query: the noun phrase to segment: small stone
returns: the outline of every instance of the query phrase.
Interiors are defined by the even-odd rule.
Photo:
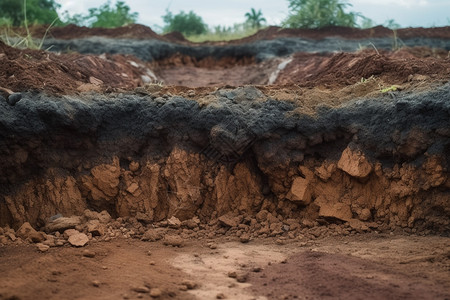
[[[148,215],[141,212],[138,212],[136,215],[136,219],[140,222],[146,224],[150,224],[152,223],[152,219],[151,216]]]
[[[183,247],[184,245],[184,241],[180,236],[176,235],[166,235],[164,239],[164,245],[168,245],[176,247]]]
[[[67,229],[72,229],[81,224],[81,217],[75,216],[73,217],[60,217],[47,224],[45,227],[45,232],[49,233],[57,231],[61,231],[61,232]]]
[[[209,243],[209,248],[213,250],[216,249],[217,249],[217,244],[213,243],[211,243],[210,245]]]
[[[45,245],[42,243],[37,243],[36,245],[37,249],[41,252],[46,252],[48,251],[50,247],[46,245]]]
[[[250,241],[250,237],[249,235],[245,233],[246,234],[242,234],[240,238],[240,242],[243,243],[248,243]]]
[[[138,293],[149,293],[150,291],[150,289],[144,286],[140,286],[142,287],[136,287],[132,288],[132,290]]]
[[[87,227],[87,231],[93,235],[91,236],[101,236],[105,234],[106,228],[104,224],[101,224],[99,220],[89,220],[86,225]]]
[[[246,282],[248,278],[248,274],[244,273],[240,273],[242,274],[238,274],[236,278],[236,280],[240,283],[244,283]]]
[[[36,231],[28,222],[24,222],[21,227],[17,230],[16,235],[24,240],[30,239],[32,242],[36,243],[40,243],[44,241],[45,239],[44,234]]]
[[[96,253],[87,249],[85,249],[82,254],[84,257],[93,258],[94,258],[96,254],[94,254]]]
[[[81,247],[85,246],[89,241],[89,239],[87,235],[83,233],[77,233],[79,234],[75,234],[69,237],[68,241],[72,246]]]
[[[152,288],[150,291],[150,296],[153,298],[158,298],[162,295],[162,291],[160,289],[156,288]]]
[[[141,239],[143,241],[148,241],[153,242],[162,239],[162,236],[157,230],[153,229],[148,229],[143,235]]]
[[[228,272],[228,277],[233,278],[237,278],[237,273],[234,271]]]
[[[216,295],[216,299],[226,299],[226,296],[222,293],[220,293]]]
[[[177,229],[181,227],[181,221],[177,218],[174,216],[171,217],[171,218],[167,220],[168,225],[170,228],[174,228]]]
[[[105,224],[109,222],[110,222],[111,218],[111,215],[105,210],[103,210],[103,211],[99,213],[98,218],[98,219],[101,223]]]
[[[20,93],[12,93],[14,94],[9,95],[7,103],[12,106],[14,106],[16,103],[22,99],[22,94]]]
[[[130,161],[129,167],[130,171],[134,172],[138,171],[140,166],[139,162],[132,161],[131,163]]]
[[[258,273],[262,271],[262,268],[260,267],[254,267],[253,269],[252,267],[252,272]]]
[[[9,232],[5,234],[12,242],[14,242],[18,239],[17,238],[14,233],[10,232]]]
[[[230,214],[227,214],[222,216],[218,219],[221,224],[222,225],[228,227],[236,227],[239,225],[239,221],[237,217],[234,217],[234,216]]]
[[[197,288],[198,284],[196,282],[189,280],[184,280],[181,284],[187,287],[187,289],[191,290]]]
[[[99,287],[101,283],[99,282],[101,281],[95,280],[93,282],[92,280],[92,285],[95,287]]]
[[[81,233],[78,230],[74,229],[68,229],[64,231],[64,234],[63,232],[64,237],[68,238],[73,235]]]

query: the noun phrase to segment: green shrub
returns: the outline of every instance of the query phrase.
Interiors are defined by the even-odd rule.
[[[287,19],[283,22],[283,26],[291,28],[319,28],[331,26],[357,27],[357,19],[363,15],[353,12],[345,12],[345,8],[352,5],[338,0],[288,0],[289,4],[290,14]]]
[[[168,32],[178,31],[186,36],[195,35],[205,34],[208,30],[208,28],[201,17],[197,15],[191,10],[188,14],[183,11],[174,16],[171,11],[166,11],[166,15],[162,17],[165,24],[163,31],[167,33]]]

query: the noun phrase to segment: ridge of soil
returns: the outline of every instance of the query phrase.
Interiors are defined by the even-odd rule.
[[[151,28],[144,25],[134,24],[116,28],[96,28],[80,27],[72,24],[64,27],[52,27],[48,32],[48,36],[57,39],[70,39],[95,36],[118,38],[149,39],[158,39],[167,41],[191,44],[225,44],[246,43],[259,40],[264,40],[273,39],[281,37],[300,37],[312,39],[322,39],[328,37],[340,37],[346,39],[358,39],[380,37],[394,37],[394,31],[390,29],[382,26],[377,26],[372,28],[364,29],[345,27],[327,27],[319,29],[294,29],[271,26],[267,27],[248,37],[227,42],[214,42],[192,43],[185,39],[183,35],[178,32],[173,32],[162,35],[155,33]],[[431,38],[450,39],[450,25],[445,27],[423,28],[402,28],[395,31],[398,38],[426,37]],[[31,27],[32,36],[43,37],[48,26],[42,25]],[[24,33],[23,29],[19,28],[13,28],[13,32]]]
[[[389,86],[403,84],[423,82],[439,82],[443,85],[450,77],[450,59],[445,51],[431,50],[427,48],[403,48],[397,51],[383,51],[365,50],[355,53],[322,54],[296,53],[284,65],[283,70],[278,66],[287,59],[270,59],[257,64],[252,57],[225,57],[221,59],[207,58],[200,60],[181,54],[150,63],[144,62],[133,56],[120,54],[84,55],[73,53],[59,54],[38,50],[21,50],[10,47],[0,42],[0,73],[1,87],[17,92],[34,91],[43,91],[53,94],[69,94],[90,91],[131,91],[138,87],[153,83],[162,83],[166,85],[186,86],[191,88],[213,86],[237,86],[249,84],[258,85],[268,84],[270,79],[274,76],[274,85],[296,85],[300,87],[308,87],[323,86],[330,89],[339,89],[373,78],[380,80]]]
[[[41,50],[17,49],[0,42],[0,87],[6,88],[15,92],[34,91],[43,91],[53,94],[68,94],[76,92],[99,91],[122,89],[129,90],[141,85],[146,81],[150,82],[155,80],[154,75],[150,70],[148,64],[141,61],[135,57],[128,55],[83,55],[75,53],[65,54],[58,54]]]

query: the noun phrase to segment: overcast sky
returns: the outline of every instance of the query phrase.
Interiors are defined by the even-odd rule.
[[[251,8],[260,9],[270,25],[277,25],[288,15],[288,0],[282,0],[166,0],[124,0],[132,10],[139,13],[138,23],[150,26],[156,29],[155,25],[163,26],[161,17],[167,8],[175,14],[182,10],[186,12],[193,10],[196,14],[200,15],[209,26],[224,25],[230,25],[246,21],[244,16]],[[403,27],[419,27],[446,26],[450,25],[450,0],[346,0],[353,5],[350,10],[361,13],[365,16],[374,20],[377,24],[382,23],[389,19],[393,19]],[[107,0],[55,0],[62,5],[61,11],[68,10],[70,14],[81,13],[87,13],[88,8],[97,7],[104,4]],[[112,4],[117,1],[112,0]]]

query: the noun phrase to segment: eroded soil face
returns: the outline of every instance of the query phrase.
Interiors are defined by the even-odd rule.
[[[45,44],[51,51],[18,50],[0,43],[0,272],[0,299],[132,299],[136,298],[197,299],[448,299],[450,261],[450,160],[450,89],[449,28],[399,30],[396,41],[389,30],[379,27],[368,30],[334,28],[317,31],[266,29],[251,37],[227,43],[191,44],[175,33],[159,37],[151,29],[138,25],[116,29],[54,28]],[[392,47],[400,43],[402,48],[394,51]]]

